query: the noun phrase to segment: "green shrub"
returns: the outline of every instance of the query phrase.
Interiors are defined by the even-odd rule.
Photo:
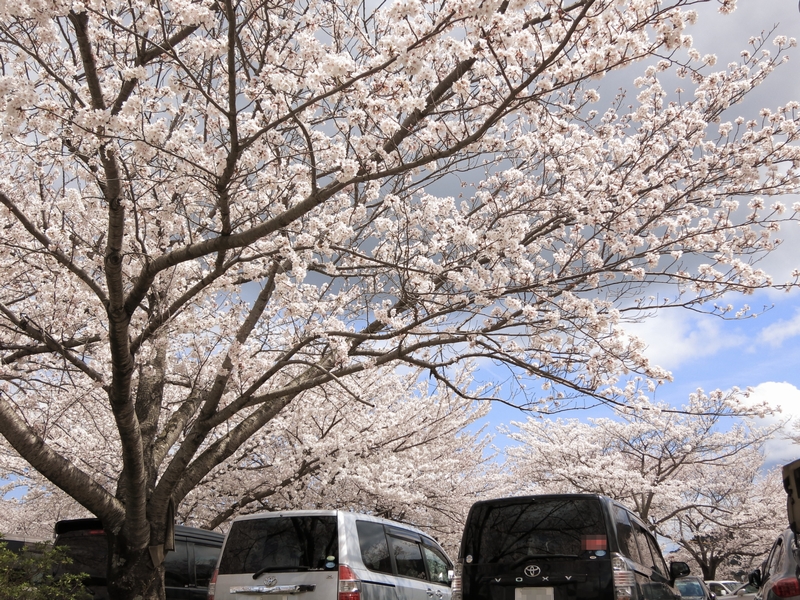
[[[71,560],[65,553],[63,548],[55,548],[48,544],[42,543],[23,547],[20,552],[10,551],[0,535],[0,600],[90,600],[91,595],[81,582],[86,576],[82,574],[57,574],[59,566],[71,563]]]

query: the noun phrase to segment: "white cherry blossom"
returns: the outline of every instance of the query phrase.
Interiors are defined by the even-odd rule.
[[[797,192],[799,157],[796,103],[741,116],[736,104],[779,66],[793,41],[753,38],[753,48],[723,69],[692,52],[693,0],[472,0],[369,2],[362,1],[150,0],[0,0],[0,325],[0,433],[4,437],[2,471],[54,486],[104,522],[112,548],[111,594],[120,599],[162,597],[161,578],[147,547],[162,544],[170,505],[186,520],[218,494],[222,514],[235,503],[227,486],[251,459],[275,456],[276,466],[247,489],[265,489],[293,476],[283,462],[303,449],[319,454],[329,442],[291,419],[329,423],[332,397],[377,407],[354,421],[381,428],[392,422],[396,396],[382,395],[376,378],[416,373],[408,403],[420,406],[419,428],[442,407],[458,405],[453,423],[467,424],[473,402],[503,401],[542,411],[566,410],[585,401],[640,406],[670,374],[645,359],[641,342],[625,334],[625,323],[671,305],[704,309],[723,296],[797,284],[773,281],[756,262],[777,246],[781,225],[799,220],[772,197]],[[325,459],[322,480],[377,481],[373,512],[397,492],[391,511],[445,529],[399,481],[418,477],[426,490],[435,470],[423,455],[381,455],[379,472],[353,459],[354,440]],[[598,98],[597,79],[631,64],[640,75],[630,97]],[[311,482],[292,479],[298,505],[316,502]],[[352,500],[331,484],[332,503],[346,505]],[[686,91],[675,95],[667,83],[675,73]],[[482,464],[473,456],[441,470]]]

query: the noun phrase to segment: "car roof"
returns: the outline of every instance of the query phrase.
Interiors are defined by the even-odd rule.
[[[584,498],[611,499],[602,495],[594,493],[560,493],[556,494],[540,494],[516,496],[508,496],[490,499],[476,501],[475,504],[517,503],[521,501],[528,501],[540,499],[557,499]]]
[[[286,510],[284,511],[267,511],[238,516],[233,520],[234,522],[267,518],[271,518],[301,516],[326,516],[337,517],[341,515],[348,519],[354,519],[364,521],[378,522],[393,527],[397,527],[409,530],[431,539],[433,537],[423,532],[416,527],[412,525],[368,514],[341,510]]]
[[[101,520],[96,518],[84,518],[80,519],[59,520],[55,525],[55,534],[58,536],[69,532],[89,530],[102,530],[103,528]],[[197,540],[217,542],[221,543],[224,538],[224,534],[218,532],[180,525],[175,525],[175,531],[176,535],[180,535],[188,538],[192,538]]]

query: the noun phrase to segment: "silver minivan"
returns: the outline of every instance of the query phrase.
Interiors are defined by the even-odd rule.
[[[449,600],[453,564],[439,545],[431,538],[415,528],[384,519],[350,512],[330,510],[312,510],[252,514],[235,519],[227,535],[209,591],[209,600]]]

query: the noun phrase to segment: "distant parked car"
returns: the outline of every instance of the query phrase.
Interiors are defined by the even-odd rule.
[[[675,586],[680,592],[682,600],[716,600],[716,594],[710,590],[702,578],[695,576],[685,576],[675,580]]]
[[[719,597],[732,594],[741,584],[740,582],[733,580],[709,580],[705,581],[708,588]]]
[[[789,527],[777,538],[772,547],[763,568],[755,570],[750,576],[750,583],[759,588],[754,600],[800,600],[800,580],[797,575],[800,571],[800,564],[798,560],[798,547],[796,535]]]
[[[5,548],[16,553],[20,553],[24,550],[31,552],[40,553],[41,549],[49,545],[51,541],[40,538],[21,537],[11,536],[0,536],[0,543],[4,544]]]

